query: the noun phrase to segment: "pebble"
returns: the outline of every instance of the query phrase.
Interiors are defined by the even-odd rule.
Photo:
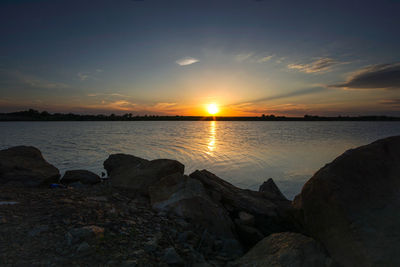
[[[86,242],[82,242],[77,248],[77,252],[81,253],[83,252],[87,252],[90,248],[89,244]]]
[[[162,258],[167,264],[183,264],[184,262],[182,259],[173,247],[169,247],[164,250],[164,254]]]
[[[44,225],[36,227],[35,228],[30,231],[29,231],[28,235],[31,237],[37,236],[38,235],[49,230],[49,226],[47,225]]]

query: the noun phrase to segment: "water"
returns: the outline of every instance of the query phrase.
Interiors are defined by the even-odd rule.
[[[400,122],[249,122],[179,121],[157,122],[146,121],[142,122],[0,122],[0,149],[18,145],[33,145],[40,149],[47,160],[62,171],[73,169],[86,169],[99,173],[103,170],[102,162],[112,153],[126,153],[147,159],[166,158],[176,159],[185,164],[185,172],[188,174],[197,169],[207,169],[224,179],[242,188],[258,189],[259,185],[268,178],[272,177],[285,195],[291,199],[300,191],[303,184],[320,168],[348,149],[369,143],[380,138],[400,134]]]

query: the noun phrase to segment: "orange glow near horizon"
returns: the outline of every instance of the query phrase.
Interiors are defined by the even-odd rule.
[[[212,104],[208,104],[207,107],[207,112],[211,115],[215,115],[219,112],[219,108],[218,107],[215,103],[210,103]]]

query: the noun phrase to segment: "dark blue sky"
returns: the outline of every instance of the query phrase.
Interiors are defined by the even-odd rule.
[[[400,1],[255,1],[251,0],[225,1],[122,0],[106,1],[4,1],[0,2],[0,111],[13,111],[31,107],[53,111],[92,113],[105,112],[119,112],[198,115],[204,113],[204,106],[212,102],[220,106],[222,115],[243,115],[269,113],[292,115],[302,115],[306,113],[337,115],[379,114],[400,115],[400,51],[400,15]]]

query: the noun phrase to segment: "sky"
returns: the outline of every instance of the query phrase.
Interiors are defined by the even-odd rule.
[[[87,114],[131,113],[135,115],[207,115],[207,105],[213,103],[219,106],[219,116],[257,116],[268,114],[291,116],[316,115],[332,116],[383,115],[400,116],[400,0],[360,1],[214,0],[141,0],[99,0],[95,1],[55,0],[1,0],[0,5],[0,112],[11,112],[31,108],[53,112],[69,112]]]

